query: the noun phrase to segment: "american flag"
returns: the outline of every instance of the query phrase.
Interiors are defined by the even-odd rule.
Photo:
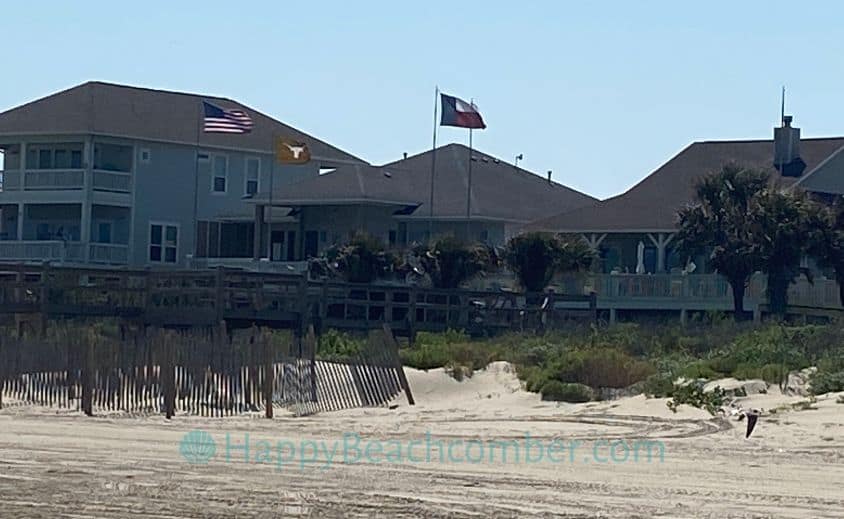
[[[204,112],[204,132],[209,133],[227,133],[242,134],[251,132],[253,125],[253,121],[246,112],[238,109],[223,109],[204,101],[203,100]]]

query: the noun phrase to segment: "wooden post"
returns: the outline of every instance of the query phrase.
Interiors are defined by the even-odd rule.
[[[221,323],[225,318],[225,302],[224,269],[222,266],[216,268],[215,279],[215,299],[216,321]]]
[[[0,338],[0,409],[4,408],[3,407],[3,392],[5,388],[6,371],[8,370],[8,360],[4,358],[3,351],[4,347],[2,338]]]
[[[409,405],[415,405],[415,401],[414,399],[400,359],[398,345],[395,339],[389,324],[384,324],[383,328],[384,336],[384,342],[389,351],[390,357],[394,364],[398,378],[402,388],[405,392]]]
[[[274,377],[274,353],[273,346],[270,335],[265,332],[260,332],[260,339],[263,349],[263,367],[264,371],[263,384],[263,392],[265,407],[265,415],[267,419],[273,419],[273,391],[275,382]]]
[[[416,322],[417,287],[411,286],[409,293],[408,309],[407,320],[409,344],[412,346],[415,342]]]
[[[595,291],[591,291],[589,297],[589,304],[590,310],[592,317],[593,322],[596,323],[598,322],[597,296]]]
[[[316,368],[316,354],[317,344],[313,326],[312,325],[308,327],[307,339],[307,343],[309,350],[310,374],[310,384],[311,402],[316,403],[317,401],[317,391]]]
[[[84,337],[81,346],[82,350],[82,399],[81,406],[84,413],[88,416],[93,416],[93,400],[95,368],[94,363],[94,339],[89,335]]]
[[[169,420],[175,415],[175,401],[176,397],[174,357],[174,353],[173,337],[165,334],[164,343],[163,361],[161,367],[162,373],[161,373],[164,397],[165,417]]]

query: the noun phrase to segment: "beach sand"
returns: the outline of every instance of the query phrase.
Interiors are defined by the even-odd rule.
[[[522,390],[509,364],[496,363],[459,383],[440,370],[406,370],[418,405],[409,407],[401,396],[396,408],[358,409],[298,418],[280,411],[274,421],[255,415],[230,418],[99,416],[90,418],[73,411],[11,405],[0,412],[0,517],[54,518],[131,517],[551,517],[782,517],[821,518],[844,517],[844,404],[835,403],[838,395],[825,395],[808,410],[770,410],[806,399],[782,395],[775,389],[743,399],[742,405],[765,410],[751,439],[744,439],[744,422],[710,417],[706,412],[685,406],[673,414],[662,400],[640,396],[585,404],[552,404]],[[188,432],[201,430],[214,440],[214,455],[187,443],[193,464],[179,452]],[[249,445],[249,461],[244,460],[243,444]],[[526,436],[533,442],[528,455]],[[549,457],[548,445],[557,447]]]

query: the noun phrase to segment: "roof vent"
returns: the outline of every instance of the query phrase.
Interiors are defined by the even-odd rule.
[[[551,183],[552,185],[552,170],[548,170],[547,175],[547,179],[550,185]]]
[[[408,154],[409,153],[405,152],[403,154],[403,159],[407,159],[408,158]]]
[[[384,176],[388,178],[392,178],[392,173],[390,171],[384,170],[383,173]]]

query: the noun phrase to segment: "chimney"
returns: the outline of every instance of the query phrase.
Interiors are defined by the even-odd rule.
[[[548,170],[547,175],[547,179],[550,185],[551,183],[552,185],[552,171],[550,170]]]
[[[774,129],[774,167],[784,176],[799,177],[805,168],[805,164],[800,157],[800,129],[792,126],[792,116],[788,115],[784,115],[782,119],[782,126]]]
[[[405,151],[403,154],[403,159],[407,159],[408,155],[407,151],[406,153]]]

